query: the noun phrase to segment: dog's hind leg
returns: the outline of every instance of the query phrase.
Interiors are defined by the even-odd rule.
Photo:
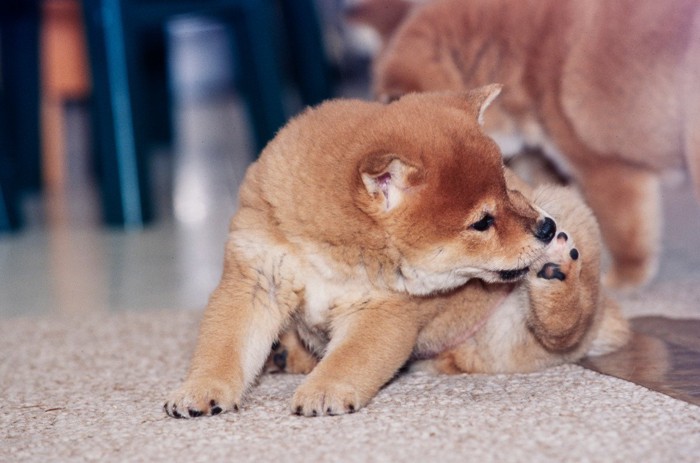
[[[299,336],[297,330],[292,326],[280,335],[279,340],[273,344],[271,352],[265,364],[265,372],[272,373],[309,374],[318,363],[318,358],[306,348]]]

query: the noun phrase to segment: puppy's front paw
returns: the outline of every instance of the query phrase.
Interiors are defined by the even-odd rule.
[[[336,415],[349,413],[353,413],[366,404],[367,400],[363,400],[358,393],[355,388],[347,384],[321,381],[315,382],[306,381],[296,390],[291,403],[291,409],[293,414],[304,416]]]
[[[563,281],[572,273],[577,276],[580,269],[579,252],[574,246],[573,240],[570,235],[563,231],[559,231],[556,238],[549,246],[545,255],[546,262],[536,274],[537,278],[548,280],[555,280]]]
[[[172,393],[162,408],[170,416],[176,418],[192,418],[215,415],[232,410],[237,411],[239,398],[232,387],[221,380],[204,378],[195,380],[187,380],[180,389]]]

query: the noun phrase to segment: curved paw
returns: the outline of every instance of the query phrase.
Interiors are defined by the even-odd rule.
[[[264,372],[271,373],[309,374],[318,363],[318,359],[303,345],[295,331],[291,331],[282,334],[279,341],[274,342],[264,368]]]
[[[356,390],[349,385],[339,384],[330,384],[323,386],[319,386],[309,385],[305,383],[298,388],[293,397],[291,404],[291,412],[297,415],[310,417],[311,416],[334,415],[353,413],[360,409],[364,404]]]
[[[165,413],[170,416],[176,418],[195,418],[203,416],[213,416],[228,411],[238,411],[238,400],[235,400],[232,388],[227,386],[222,382],[214,380],[209,381],[203,380],[187,382],[177,391],[171,394],[163,406]]]

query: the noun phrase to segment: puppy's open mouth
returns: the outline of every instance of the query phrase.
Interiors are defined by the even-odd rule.
[[[520,269],[507,270],[499,271],[498,274],[501,280],[506,281],[513,281],[517,280],[521,278],[529,271],[529,267],[525,267]]]

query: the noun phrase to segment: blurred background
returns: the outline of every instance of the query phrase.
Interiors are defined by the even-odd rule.
[[[34,314],[86,314],[98,311],[202,309],[220,276],[228,223],[237,206],[237,191],[246,169],[277,130],[302,109],[331,97],[370,98],[369,62],[379,46],[379,38],[348,20],[348,9],[361,0],[0,0],[0,318]],[[697,288],[700,257],[697,232],[700,218],[689,182],[669,177],[664,184],[664,247],[658,279],[646,290],[622,300],[628,313],[657,313],[651,293],[674,300],[670,310],[684,310],[679,298],[689,299],[688,310],[696,313],[695,293],[677,288]]]
[[[228,222],[236,208],[238,187],[247,167],[282,124],[305,107],[337,95],[369,98],[368,65],[374,39],[346,23],[342,15],[347,2],[332,0],[2,0],[0,8],[0,317],[29,314],[82,313],[101,311],[202,308],[220,275]]]

